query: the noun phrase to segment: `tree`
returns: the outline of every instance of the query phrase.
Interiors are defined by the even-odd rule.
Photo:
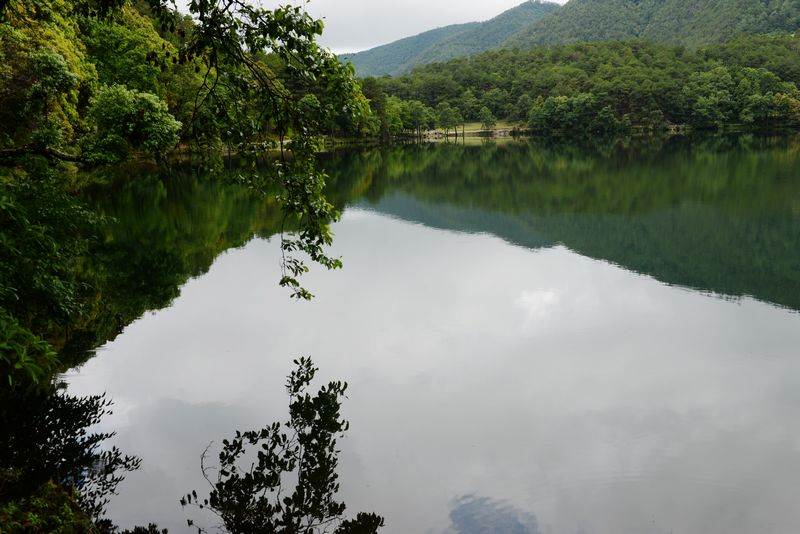
[[[88,111],[94,130],[87,140],[87,159],[91,161],[104,162],[117,162],[125,159],[132,150],[138,150],[160,158],[174,147],[178,141],[178,133],[182,125],[169,112],[165,103],[154,94],[132,90],[120,85],[114,85],[110,87],[102,87],[92,99]]]
[[[683,91],[683,95],[689,103],[692,113],[690,121],[693,126],[704,128],[718,128],[730,120],[733,109],[733,94],[734,84],[728,69],[724,67],[718,67],[708,72],[693,73]]]
[[[242,166],[237,178],[276,201],[283,211],[281,246],[285,255],[281,282],[298,298],[312,297],[296,280],[307,268],[303,257],[332,269],[342,264],[325,252],[332,239],[329,224],[339,216],[323,194],[325,175],[316,169],[314,156],[321,135],[336,117],[361,115],[367,108],[351,70],[315,42],[324,25],[306,14],[302,6],[265,10],[243,0],[193,0],[188,18],[170,9],[170,1],[86,0],[1,0],[0,5],[0,276],[0,388],[2,411],[0,442],[0,497],[29,502],[37,493],[62,498],[65,492],[49,492],[48,480],[66,489],[80,485],[81,508],[93,518],[120,479],[112,468],[136,468],[137,459],[96,448],[109,435],[88,433],[86,427],[97,423],[106,406],[101,398],[73,399],[56,393],[53,377],[65,367],[53,348],[64,342],[66,326],[85,319],[87,294],[93,289],[84,284],[81,262],[95,234],[99,217],[76,201],[78,169],[122,159],[135,152],[164,155],[181,140],[189,143],[208,169],[222,169],[218,149],[226,145],[240,154]],[[120,35],[132,44],[124,60],[104,48]],[[114,24],[139,24],[123,31]],[[127,69],[138,61],[142,69]]]
[[[479,119],[481,123],[481,128],[484,130],[490,130],[494,128],[497,122],[495,117],[489,108],[485,106],[480,109],[479,115]]]
[[[230,141],[242,157],[249,162],[247,180],[266,194],[277,190],[286,221],[297,230],[282,234],[281,246],[285,256],[280,284],[291,289],[293,297],[310,299],[313,295],[299,284],[298,277],[308,271],[303,256],[329,269],[342,267],[341,260],[328,256],[324,248],[333,242],[329,224],[339,215],[323,195],[325,176],[316,166],[315,154],[320,146],[317,137],[326,131],[332,118],[341,114],[356,116],[364,113],[366,106],[351,65],[342,65],[334,55],[317,44],[316,37],[323,32],[323,22],[309,16],[303,7],[284,6],[270,11],[245,0],[195,0],[188,5],[194,23],[181,40],[176,63],[202,62],[203,80],[195,101],[193,117],[204,108],[209,114],[221,117],[225,131],[231,131]],[[177,13],[169,9],[169,0],[150,0],[151,5],[161,18],[163,27],[171,32],[179,28]],[[283,157],[267,168],[256,166],[270,148],[280,150]],[[192,119],[193,136],[203,135]]]
[[[471,89],[467,89],[461,96],[460,103],[460,107],[465,118],[468,120],[477,118],[477,116],[480,106],[479,100],[475,97],[474,93]]]
[[[497,87],[493,87],[484,94],[481,100],[482,106],[489,108],[493,114],[505,116],[506,107],[510,104],[510,99],[508,93],[504,89]]]
[[[526,121],[531,108],[533,104],[533,101],[528,93],[523,93],[518,99],[516,105],[514,106],[512,118],[513,120],[522,122]]]
[[[455,129],[458,125],[463,123],[463,119],[457,109],[452,108],[448,103],[444,102],[437,106],[436,110],[438,126],[445,130],[445,136],[447,137],[450,129]]]
[[[409,125],[414,131],[417,137],[422,137],[422,130],[428,128],[433,119],[433,111],[418,100],[413,100],[408,104]]]
[[[344,433],[350,425],[340,415],[341,400],[348,386],[342,382],[331,382],[312,397],[306,390],[318,370],[309,358],[300,358],[294,362],[297,367],[289,376],[286,386],[290,399],[289,411],[290,419],[283,425],[276,423],[259,430],[238,432],[232,440],[224,440],[214,482],[210,477],[211,469],[202,464],[203,474],[212,488],[208,498],[200,498],[195,490],[180,499],[182,506],[193,505],[210,510],[220,517],[226,530],[232,534],[246,534],[261,532],[293,534],[322,532],[328,526],[338,523],[335,533],[375,533],[384,523],[384,519],[374,514],[359,513],[355,520],[342,520],[346,504],[334,500],[338,489],[336,438]],[[297,482],[292,493],[282,494],[283,485],[290,473]]]
[[[159,156],[176,143],[175,134],[181,127],[158,93],[180,92],[183,140],[191,143],[210,169],[219,163],[216,149],[224,144],[244,160],[242,177],[255,188],[280,200],[287,221],[281,244],[286,257],[280,284],[290,288],[295,298],[310,298],[312,294],[300,286],[297,278],[308,270],[303,257],[329,268],[339,268],[341,261],[326,254],[325,247],[333,241],[329,225],[338,215],[323,194],[325,176],[316,167],[314,157],[322,136],[335,120],[361,117],[368,109],[350,67],[343,66],[335,56],[315,42],[324,24],[308,15],[302,7],[260,8],[245,0],[197,0],[189,3],[189,18],[172,10],[170,0],[148,0],[150,22],[161,27],[161,37],[142,26],[142,16],[128,0],[65,0],[59,2],[11,0],[1,8],[0,33],[0,121],[4,126],[0,141],[0,164],[15,166],[31,155],[45,156],[47,163],[57,160],[84,163],[117,161],[136,149]],[[114,76],[121,66],[129,65],[101,48],[117,35],[126,38],[144,68],[127,70],[127,76]],[[193,78],[174,77],[193,86],[194,99],[187,103],[183,88],[164,89],[164,80],[154,74],[171,70],[193,72]],[[100,74],[111,83],[109,89],[98,83],[94,60],[101,63]],[[155,88],[155,93],[140,91],[115,82]],[[120,32],[114,24],[125,22],[138,28]],[[283,152],[281,159],[267,159],[269,149]]]

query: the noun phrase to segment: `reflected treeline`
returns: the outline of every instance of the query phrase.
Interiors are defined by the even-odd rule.
[[[447,229],[488,232],[525,247],[541,247],[561,243],[584,255],[613,262],[625,268],[652,276],[663,282],[736,297],[746,295],[800,311],[800,139],[789,137],[720,136],[716,137],[584,143],[523,142],[477,146],[445,145],[404,146],[336,154],[325,160],[337,198],[364,196],[377,211]]]
[[[117,169],[106,186],[95,185],[86,191],[85,199],[91,208],[107,218],[100,238],[93,246],[83,265],[85,311],[79,323],[71,325],[63,354],[68,363],[75,364],[87,356],[86,352],[113,338],[126,326],[147,311],[166,307],[178,296],[180,287],[189,279],[205,273],[219,254],[228,249],[241,246],[255,235],[269,236],[280,230],[281,212],[266,198],[243,186],[212,178],[204,178],[190,167],[173,169],[169,174],[157,168],[138,165]]]
[[[336,206],[367,205],[383,213],[445,229],[491,233],[516,244],[535,249],[561,243],[586,256],[606,260],[664,282],[735,297],[746,295],[800,311],[800,139],[787,137],[722,136],[586,143],[538,141],[475,145],[431,144],[344,151],[321,156],[330,176],[327,194]],[[169,306],[186,280],[204,273],[222,251],[245,244],[253,235],[268,236],[280,231],[281,213],[263,197],[242,186],[205,177],[189,167],[166,174],[157,167],[128,166],[116,171],[105,186],[90,187],[84,197],[92,208],[108,218],[101,238],[81,266],[87,310],[79,324],[71,324],[62,354],[73,365],[85,358],[88,351],[111,339],[145,312]]]
[[[64,393],[51,379],[51,374],[80,363],[92,355],[92,350],[113,337],[145,312],[168,306],[188,279],[206,272],[220,252],[242,245],[255,235],[269,236],[280,229],[281,213],[267,198],[243,186],[207,177],[187,167],[171,169],[133,165],[115,168],[112,175],[90,177],[108,184],[90,186],[79,198],[59,192],[42,196],[42,186],[34,183],[32,194],[2,197],[3,218],[18,223],[3,226],[3,243],[16,255],[3,257],[2,270],[15,276],[3,279],[0,295],[22,303],[9,309],[17,314],[13,322],[0,305],[0,330],[31,328],[43,338],[4,336],[0,364],[11,366],[5,350],[19,348],[19,367],[26,365],[33,370],[13,379],[0,372],[0,497],[0,532],[120,532],[104,514],[105,505],[126,472],[139,468],[140,461],[105,443],[114,433],[91,433],[107,412],[110,403],[101,396],[78,398]],[[45,348],[57,368],[40,369],[23,344],[29,338]],[[159,534],[156,525],[134,529],[135,532]],[[64,313],[54,315],[52,301],[62,306]]]
[[[96,522],[103,516],[106,506],[125,473],[139,468],[140,460],[104,443],[114,433],[99,433],[91,431],[109,411],[111,404],[104,396],[72,397],[60,391],[34,391],[1,387],[0,392],[0,459],[0,532],[106,532],[110,528],[103,528]]]
[[[559,143],[541,140],[471,146],[452,144],[423,144],[338,152],[321,156],[330,176],[327,194],[336,206],[367,205],[383,213],[445,229],[491,233],[516,244],[535,249],[561,243],[586,256],[606,260],[667,283],[736,297],[746,295],[800,311],[800,139],[788,137],[721,136],[717,137]],[[281,215],[277,208],[244,186],[208,178],[188,167],[167,174],[155,167],[131,166],[118,169],[105,186],[95,185],[84,194],[89,206],[108,218],[101,236],[81,266],[86,314],[64,334],[62,355],[70,364],[78,363],[93,348],[112,338],[146,311],[168,306],[188,279],[203,274],[222,251],[245,244],[253,235],[268,236],[280,231]]]
[[[337,153],[322,156],[331,177],[327,194],[337,206],[370,205],[381,212],[445,229],[488,232],[532,249],[562,243],[581,254],[609,261],[665,282],[731,296],[748,295],[800,311],[800,139],[743,136],[566,144],[534,141],[466,146],[452,144],[403,146]],[[282,217],[276,206],[243,186],[204,177],[190,168],[165,171],[138,165],[118,169],[105,186],[92,186],[82,196],[92,212],[106,217],[98,237],[52,258],[69,257],[67,282],[80,288],[68,328],[47,326],[45,334],[56,330],[51,340],[66,365],[75,365],[145,312],[168,306],[188,279],[203,274],[222,251],[245,244],[253,235],[268,236],[279,231]],[[0,416],[5,439],[0,439],[0,510],[6,521],[29,513],[18,505],[40,502],[38,496],[77,517],[99,517],[105,499],[119,480],[115,470],[135,469],[137,461],[112,449],[113,456],[103,456],[98,445],[108,436],[88,434],[85,429],[97,423],[106,406],[100,397],[77,399],[51,391],[26,391],[5,389]],[[478,532],[503,523],[506,531],[537,532],[535,520],[483,498],[463,498],[450,516],[454,532]],[[44,324],[53,312],[22,294],[19,316],[26,326]],[[62,215],[49,221],[54,230],[77,209],[68,198],[53,197],[70,209],[50,201],[40,213]],[[60,235],[56,230],[51,239],[17,239],[20,263],[34,250],[49,248]],[[89,500],[82,502],[66,486],[75,485]],[[50,285],[58,289],[66,284],[56,277]]]

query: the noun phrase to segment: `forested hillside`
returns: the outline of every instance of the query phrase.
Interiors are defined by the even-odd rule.
[[[536,0],[526,2],[499,15],[489,21],[446,26],[362,52],[342,57],[352,62],[359,76],[376,76],[401,74],[410,71],[414,66],[466,56],[492,49],[500,45],[507,39],[529,25],[556,10],[559,6],[553,3]]]
[[[586,41],[622,40],[636,38],[695,47],[705,44],[722,42],[740,34],[793,33],[800,25],[800,0],[570,0],[565,6],[541,21],[534,22],[504,43],[506,47],[558,44]]]
[[[379,115],[385,117],[388,129],[412,131],[419,129],[418,118],[428,116],[435,123],[447,129],[446,118],[453,114],[462,121],[485,121],[485,116],[507,119],[536,132],[586,131],[591,132],[629,131],[633,128],[656,130],[676,125],[687,125],[699,129],[713,129],[733,125],[749,128],[796,127],[800,125],[800,39],[796,37],[743,36],[736,40],[697,51],[643,41],[584,43],[527,49],[497,50],[466,58],[418,67],[412,74],[391,79],[365,79],[364,90]]]

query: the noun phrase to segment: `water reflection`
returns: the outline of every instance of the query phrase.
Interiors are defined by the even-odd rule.
[[[647,532],[654,519],[681,532],[781,532],[800,521],[792,496],[800,475],[800,428],[795,422],[800,364],[795,357],[800,338],[799,316],[747,299],[736,304],[677,289],[558,247],[533,253],[489,236],[447,233],[361,211],[349,213],[337,228],[336,252],[348,257],[348,267],[339,273],[311,273],[319,296],[310,306],[289,302],[276,284],[278,244],[258,240],[220,257],[207,274],[186,284],[172,307],[137,321],[69,379],[75,392],[107,389],[118,409],[107,425],[119,429],[118,444],[144,457],[143,469],[129,477],[111,511],[124,526],[137,520],[144,502],[162,526],[179,529],[184,519],[171,499],[185,488],[202,485],[196,463],[203,445],[235,430],[281,418],[286,401],[281,389],[290,354],[312,354],[328,377],[346,378],[352,387],[344,412],[353,427],[341,446],[343,500],[356,509],[375,509],[387,518],[387,532],[442,532],[450,526],[453,497],[482,494],[537,516],[542,532]]]
[[[496,502],[486,497],[478,497],[471,494],[458,499],[450,513],[451,525],[445,532],[449,534],[486,534],[500,532],[511,534],[540,534],[535,515],[519,511],[508,505]]]
[[[467,532],[497,524],[541,533],[698,532],[788,532],[800,523],[794,496],[800,476],[800,429],[796,416],[800,387],[800,316],[774,304],[798,308],[798,147],[790,141],[762,143],[691,147],[678,143],[649,151],[630,146],[605,152],[523,144],[498,147],[411,147],[333,156],[332,194],[346,214],[336,229],[335,252],[346,260],[341,273],[312,272],[307,282],[318,296],[311,304],[289,302],[276,283],[279,276],[277,242],[259,239],[221,254],[200,278],[181,266],[181,293],[163,310],[139,318],[69,378],[73,393],[109,391],[117,410],[104,424],[118,430],[117,445],[144,458],[143,470],[129,476],[110,512],[124,527],[142,520],[141,513],[178,533],[186,523],[175,500],[187,488],[202,485],[197,458],[207,442],[284,416],[283,380],[293,355],[311,354],[329,378],[345,379],[352,385],[344,414],[353,428],[341,445],[342,499],[355,509],[375,510],[387,518],[387,532]],[[244,221],[244,237],[262,220],[248,210],[230,210]],[[192,241],[210,256],[225,248],[218,239]],[[177,212],[166,199],[155,216],[170,222]],[[708,298],[708,291],[727,295],[737,300]]]
[[[735,297],[747,295],[800,311],[800,142],[785,138],[720,137],[699,139],[672,139],[662,146],[649,143],[639,146],[609,145],[600,149],[560,144],[552,145],[529,142],[498,146],[466,147],[457,145],[404,147],[340,155],[327,162],[338,186],[364,195],[368,201],[358,203],[401,218],[439,228],[490,233],[532,249],[561,243],[585,256],[603,259],[672,284]]]

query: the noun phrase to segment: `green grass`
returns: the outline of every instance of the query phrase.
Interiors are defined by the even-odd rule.
[[[492,130],[510,130],[515,128],[520,129],[525,129],[525,124],[508,121],[498,120],[496,124]],[[464,132],[474,132],[483,131],[483,129],[480,122],[467,122],[464,126]],[[461,127],[459,127],[459,132],[461,131]]]

